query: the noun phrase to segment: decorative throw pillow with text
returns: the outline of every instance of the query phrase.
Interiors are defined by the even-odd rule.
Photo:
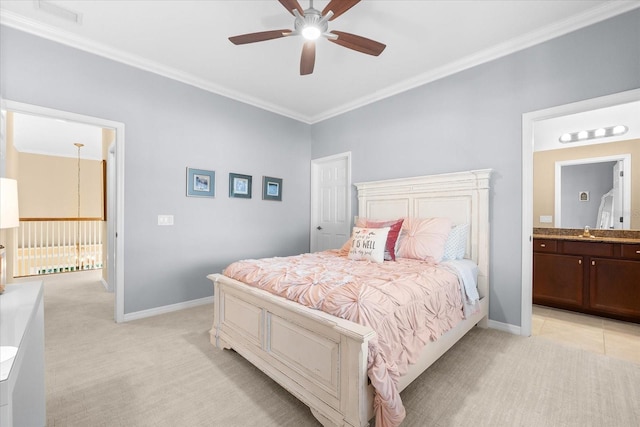
[[[367,260],[382,263],[384,260],[385,247],[390,227],[376,228],[372,228],[354,227],[352,234],[352,242],[348,257],[354,260]]]

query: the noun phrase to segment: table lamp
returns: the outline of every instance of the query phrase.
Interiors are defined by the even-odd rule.
[[[19,227],[18,193],[17,192],[17,181],[12,179],[4,178],[0,178],[0,229],[7,229]],[[0,294],[4,292],[6,281],[6,259],[5,248],[0,241]]]

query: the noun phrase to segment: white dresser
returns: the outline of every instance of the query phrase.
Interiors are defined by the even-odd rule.
[[[39,281],[7,285],[4,293],[0,295],[0,427],[44,427],[46,423],[44,344],[43,282]]]

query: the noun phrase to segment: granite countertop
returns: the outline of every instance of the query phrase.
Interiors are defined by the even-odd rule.
[[[613,237],[601,236],[581,237],[578,235],[564,235],[542,234],[533,234],[533,238],[547,239],[566,240],[580,241],[597,242],[623,243],[632,244],[640,244],[640,239],[635,238]]]
[[[640,231],[634,230],[590,230],[591,237],[582,237],[584,230],[580,229],[537,228],[533,228],[533,238],[581,241],[602,242],[619,243],[636,244],[640,244]]]

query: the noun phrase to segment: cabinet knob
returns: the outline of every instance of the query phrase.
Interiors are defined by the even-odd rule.
[[[578,262],[581,266],[582,263],[582,260],[578,260]]]
[[[640,250],[636,250],[636,252],[635,250],[636,254],[640,254]]]
[[[546,244],[540,244],[540,247],[544,247],[542,248],[546,247]]]
[[[591,265],[594,266],[595,266],[595,261],[591,261]]]

